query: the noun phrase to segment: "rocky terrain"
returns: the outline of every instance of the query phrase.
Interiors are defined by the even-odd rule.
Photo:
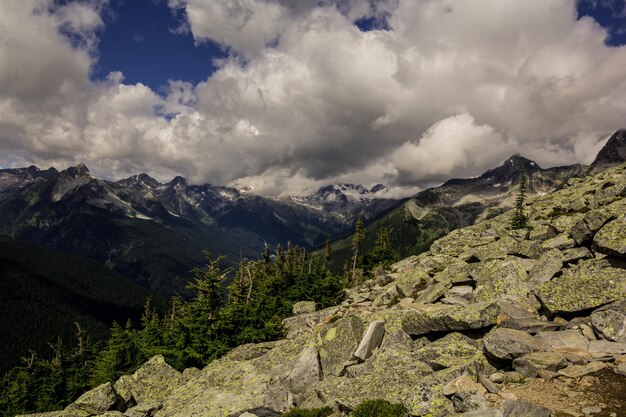
[[[366,399],[383,399],[404,405],[411,416],[502,416],[507,417],[626,416],[626,220],[626,163],[589,177],[573,178],[553,193],[535,197],[526,205],[529,229],[510,230],[511,211],[453,232],[434,242],[429,251],[394,264],[392,269],[348,290],[342,305],[318,311],[307,301],[293,307],[296,315],[283,321],[287,337],[279,341],[241,346],[203,368],[176,372],[157,355],[133,374],[95,388],[62,411],[39,415],[48,417],[109,416],[184,417],[277,416],[295,406],[304,408],[332,406],[336,416],[344,415]]]

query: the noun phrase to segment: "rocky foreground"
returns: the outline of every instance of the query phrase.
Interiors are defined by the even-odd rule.
[[[626,329],[626,164],[590,177],[570,179],[559,191],[536,198],[527,208],[530,220],[529,230],[509,230],[511,212],[453,232],[433,244],[429,252],[400,261],[389,271],[348,290],[344,304],[317,312],[311,303],[298,303],[293,310],[297,315],[285,320],[286,340],[241,346],[202,369],[188,369],[179,374],[156,355],[134,374],[97,387],[60,412],[38,414],[47,417],[73,416],[184,417],[277,416],[294,407],[334,407],[336,416],[344,415],[366,399],[383,399],[404,405],[411,416],[503,416],[507,417],[580,416],[626,416],[626,391],[613,393],[614,401],[591,387],[626,387]],[[555,392],[567,399],[551,407],[546,399]]]

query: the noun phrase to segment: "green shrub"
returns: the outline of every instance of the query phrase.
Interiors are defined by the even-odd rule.
[[[402,417],[406,415],[406,411],[403,405],[397,404],[392,404],[384,400],[368,400],[357,406],[352,415],[352,417]]]
[[[333,413],[333,409],[330,407],[323,407],[325,408],[311,409],[303,409],[295,408],[286,413],[283,414],[283,417],[327,417]]]

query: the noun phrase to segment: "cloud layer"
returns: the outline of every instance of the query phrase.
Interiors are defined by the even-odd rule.
[[[518,151],[547,166],[591,161],[607,135],[626,124],[626,47],[612,48],[605,46],[606,31],[589,17],[577,20],[575,0],[545,0],[525,3],[517,0],[335,0],[170,0],[171,9],[185,12],[196,42],[218,41],[229,53],[216,71],[197,85],[171,80],[166,95],[159,95],[143,84],[125,85],[122,73],[111,73],[106,81],[90,81],[90,70],[97,61],[97,30],[102,29],[102,2],[79,2],[56,8],[50,0],[9,0],[0,16],[0,166],[34,163],[62,167],[83,160],[99,175],[117,178],[143,170],[163,179],[179,173],[196,182],[250,186],[263,195],[297,194],[331,181],[382,182],[406,191],[452,177],[477,175]],[[384,29],[363,31],[354,24],[362,18],[384,23]]]

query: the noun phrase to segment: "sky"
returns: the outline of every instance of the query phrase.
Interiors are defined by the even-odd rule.
[[[383,183],[391,187],[394,195],[409,195],[420,188],[452,178],[476,176],[518,152],[545,167],[591,161],[611,133],[626,126],[626,4],[621,0],[284,0],[5,0],[0,5],[0,167],[30,166],[63,168],[84,161],[96,176],[117,180],[143,171],[164,182],[179,174],[194,182],[250,187],[260,195],[304,194],[330,182]]]

